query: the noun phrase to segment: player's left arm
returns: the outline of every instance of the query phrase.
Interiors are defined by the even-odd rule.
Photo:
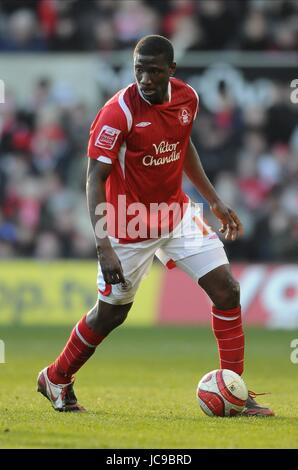
[[[190,139],[185,161],[184,166],[184,171],[201,195],[208,201],[210,208],[213,213],[221,222],[221,226],[219,230],[221,233],[225,233],[225,239],[230,240],[234,240],[243,234],[243,226],[236,212],[229,207],[222,201],[205,173],[196,149],[193,143]]]

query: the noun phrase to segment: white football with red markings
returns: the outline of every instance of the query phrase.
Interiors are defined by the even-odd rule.
[[[227,369],[217,369],[205,374],[199,382],[197,389],[197,397],[202,411],[209,416],[215,416],[228,417],[235,416],[242,412],[245,407],[248,396],[248,391],[245,383],[241,377],[236,373]]]

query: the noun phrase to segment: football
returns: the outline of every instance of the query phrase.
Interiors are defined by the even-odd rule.
[[[214,416],[229,417],[238,415],[244,409],[246,401],[248,397],[248,391],[245,383],[241,377],[236,373],[227,369],[219,369],[206,373],[199,382],[197,389],[197,397],[202,411],[209,416]]]

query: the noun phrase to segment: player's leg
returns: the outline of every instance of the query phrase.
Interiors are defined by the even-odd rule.
[[[212,313],[212,323],[213,331],[217,341],[220,360],[220,367],[232,370],[240,375],[243,373],[244,357],[244,335],[242,327],[242,322],[240,302],[240,291],[239,284],[232,276],[229,265],[223,265],[213,270],[202,277],[198,280],[199,285],[203,288],[213,302]],[[274,416],[274,412],[269,408],[258,404],[255,400],[256,393],[249,391],[249,395],[246,403],[246,407],[241,414],[244,416]]]
[[[74,328],[62,352],[52,364],[41,371],[38,378],[38,390],[51,401],[53,408],[59,411],[79,411],[83,410],[78,404],[73,391],[74,374],[80,369],[93,354],[97,347],[112,330],[123,323],[133,303],[134,297],[142,278],[151,266],[155,249],[150,242],[143,246],[139,243],[137,247],[127,245],[123,246],[117,245],[115,250],[121,262],[127,284],[106,285],[104,281],[100,266],[98,273],[98,301],[88,314],[81,319]]]
[[[111,331],[124,322],[132,305],[132,302],[122,305],[115,305],[106,303],[99,300],[96,304],[76,325],[73,329],[64,349],[54,362],[48,368],[48,377],[53,383],[64,384],[70,383],[73,376],[85,363],[94,353],[97,347]]]
[[[88,313],[86,317],[86,322],[88,327],[99,335],[105,337],[113,330],[117,327],[121,325],[126,319],[129,312],[133,304],[133,301],[123,305],[118,305],[110,304],[98,299],[97,303],[95,305]]]
[[[205,291],[213,302],[212,311],[212,323],[213,331],[217,341],[220,360],[220,368],[225,368],[230,369],[241,375],[243,371],[244,357],[244,336],[242,326],[242,322],[240,302],[240,292],[239,283],[233,278],[224,249],[220,246],[216,246],[215,248],[204,252],[198,253],[176,261],[176,265],[191,276]]]
[[[213,303],[212,310],[212,328],[217,341],[220,360],[220,368],[232,370],[240,375],[243,373],[244,361],[244,335],[242,325],[242,320],[240,302],[240,289],[239,284],[232,275],[228,264],[224,264],[214,269],[198,279],[199,285],[203,288],[210,298]]]
[[[185,230],[181,237],[170,239],[156,254],[165,266],[172,267],[177,266],[190,275],[206,292],[213,302],[212,312],[212,326],[217,341],[220,360],[220,367],[230,369],[239,374],[243,373],[244,357],[244,336],[243,332],[240,302],[240,291],[238,282],[232,276],[227,258],[222,244],[215,232],[203,222],[193,224],[192,221],[197,221],[199,215],[195,212],[193,217],[192,208],[185,214]],[[244,414],[249,415],[269,416],[274,414],[269,408],[261,407],[256,403],[252,394],[250,394]]]
[[[213,302],[212,311],[212,328],[217,341],[220,363],[220,368],[223,368],[232,370],[240,375],[243,373],[244,357],[244,335],[242,325],[242,320],[240,302],[240,292],[239,283],[233,278],[223,247],[218,247],[212,250],[194,255],[176,262],[177,266],[192,276],[205,291]],[[245,416],[273,416],[274,414],[270,408],[258,405],[253,392],[249,392],[249,396],[247,401],[245,410],[241,414]]]
[[[230,272],[229,263],[222,243],[215,232],[207,225],[202,216],[202,208],[194,203],[190,203],[182,220],[180,236],[175,236],[171,239],[158,251],[157,255],[162,262],[168,266],[170,261],[189,274],[207,293],[213,302],[212,315],[213,328],[218,344],[221,368],[228,368],[239,374],[243,372],[244,346],[244,338],[242,326],[240,303],[240,292],[239,285]]]
[[[52,364],[41,371],[38,377],[38,391],[50,400],[55,410],[60,411],[85,411],[83,407],[79,405],[73,389],[74,375],[87,361],[94,353],[97,347],[107,335],[124,321],[133,303],[122,305],[113,305],[98,300],[93,309],[79,321],[73,329],[67,342],[63,350],[57,358]]]

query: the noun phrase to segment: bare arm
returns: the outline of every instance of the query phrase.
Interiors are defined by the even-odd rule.
[[[102,163],[92,159],[89,159],[88,163],[86,189],[88,209],[95,236],[97,254],[102,270],[104,279],[107,284],[111,284],[124,283],[125,281],[120,261],[112,247],[108,236],[104,232],[98,233],[96,226],[98,222],[104,215],[96,216],[96,209],[99,203],[100,204],[106,205],[106,196],[105,189],[106,181],[112,170],[112,165]]]
[[[229,240],[234,240],[243,234],[243,227],[235,211],[225,205],[221,200],[207,176],[203,168],[198,154],[191,140],[190,140],[184,165],[184,171],[199,192],[208,202],[213,213],[221,222],[221,228],[218,230],[222,233],[226,233],[225,238]]]

